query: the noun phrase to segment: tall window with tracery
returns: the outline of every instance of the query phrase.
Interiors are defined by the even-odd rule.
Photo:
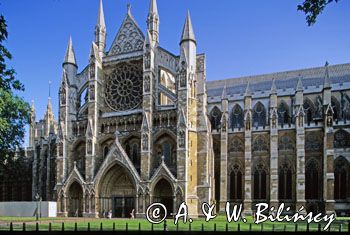
[[[230,197],[229,197],[231,201],[238,201],[243,199],[243,189],[242,191],[243,181],[242,183],[243,176],[241,167],[237,164],[235,164],[232,169],[230,175]]]
[[[254,199],[257,200],[262,200],[267,199],[267,170],[264,164],[260,163],[259,163],[255,166],[253,174],[254,184]]]
[[[283,128],[286,125],[290,125],[290,118],[288,105],[284,102],[281,102],[281,103],[278,108],[278,121],[279,125]]]
[[[234,129],[235,128],[239,128],[237,129],[243,128],[244,124],[243,110],[242,109],[240,106],[241,105],[236,104],[233,109],[232,111],[231,120],[231,126],[233,131]]]
[[[305,114],[305,123],[309,126],[313,120],[314,115],[315,111],[314,105],[313,105],[312,101],[308,100],[310,99],[305,99],[303,106]]]
[[[349,194],[349,174],[350,170],[349,163],[342,155],[335,160],[335,172],[334,193],[334,199],[337,200],[345,200],[348,198]]]
[[[306,163],[305,184],[305,198],[311,200],[317,200],[322,199],[322,189],[323,189],[321,181],[321,175],[322,173],[319,161],[313,157],[309,159],[308,159]]]
[[[217,106],[215,106],[210,113],[210,119],[212,130],[216,130],[219,131],[220,127],[221,116],[222,114],[220,110]]]
[[[261,102],[259,102],[255,105],[254,109],[253,118],[253,126],[257,128],[258,127],[265,127],[266,125],[266,110],[264,106]]]
[[[279,172],[279,185],[278,189],[279,197],[280,200],[292,200],[292,191],[291,189],[293,188],[292,181],[293,175],[292,171],[292,167],[290,163],[286,161],[281,164],[280,163]]]

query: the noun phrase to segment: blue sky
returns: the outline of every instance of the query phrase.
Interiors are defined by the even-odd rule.
[[[336,4],[331,4],[319,18],[315,26],[307,27],[304,14],[297,11],[295,6],[303,0],[249,0],[158,0],[158,5],[160,17],[160,45],[177,55],[179,51],[179,40],[187,9],[190,10],[198,45],[198,52],[207,54],[207,79],[211,80],[289,70],[309,67],[322,66],[327,59],[331,64],[346,63],[350,62],[350,1],[343,0]],[[61,78],[62,70],[61,66],[69,37],[71,34],[79,68],[83,69],[87,63],[91,43],[94,38],[94,28],[96,23],[99,0],[37,0],[33,1],[15,0],[0,0],[0,13],[4,15],[8,22],[9,38],[6,45],[14,56],[11,64],[17,72],[17,77],[24,83],[26,90],[22,95],[28,102],[34,99],[38,118],[43,117],[46,108],[48,92],[48,83],[52,80],[51,93],[55,113],[57,113],[58,88]],[[134,17],[143,31],[145,32],[149,0],[104,0],[104,6],[107,30],[107,48],[109,48],[125,16],[127,3],[131,3]]]

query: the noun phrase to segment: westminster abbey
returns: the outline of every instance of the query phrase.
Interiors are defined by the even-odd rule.
[[[283,203],[295,210],[302,206],[308,211],[350,215],[350,64],[328,65],[314,68],[222,80],[206,79],[206,54],[196,54],[197,42],[189,13],[185,20],[177,54],[171,53],[159,44],[159,17],[156,0],[151,0],[147,21],[147,32],[142,32],[135,20],[129,7],[117,35],[108,48],[106,42],[106,31],[102,0],[100,3],[94,41],[91,45],[89,63],[79,71],[71,38],[69,42],[63,64],[61,84],[59,90],[59,115],[55,122],[50,101],[44,121],[35,122],[34,106],[30,131],[30,145],[26,153],[32,160],[33,187],[32,196],[39,194],[46,200],[57,200],[58,216],[102,217],[105,211],[112,211],[113,217],[129,217],[133,210],[138,217],[144,217],[148,206],[153,202],[161,202],[173,213],[183,201],[187,204],[191,217],[201,216],[201,206],[202,202],[215,203],[218,212],[224,212],[226,202],[243,203],[245,215],[254,212],[256,202],[266,202],[273,206]]]

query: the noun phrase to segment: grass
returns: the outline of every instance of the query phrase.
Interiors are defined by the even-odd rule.
[[[40,232],[41,231],[49,231],[49,225],[51,222],[51,230],[58,231],[62,229],[62,222],[64,222],[64,227],[65,231],[75,231],[75,223],[77,223],[77,231],[88,231],[88,223],[90,223],[90,230],[97,231],[101,229],[101,223],[104,231],[113,231],[113,223],[116,231],[125,231],[127,226],[128,231],[136,231],[140,229],[143,231],[152,231],[152,226],[146,219],[137,219],[133,220],[129,219],[100,219],[78,218],[41,218],[38,222]],[[209,222],[205,222],[204,218],[196,219],[190,224],[188,221],[186,224],[180,222],[178,226],[174,225],[173,220],[168,218],[167,223],[167,227],[169,231],[189,231],[190,227],[192,231],[201,231],[202,229],[205,231],[226,231],[226,225],[228,231],[237,231],[240,225],[240,231],[291,231],[295,231],[295,224],[291,222],[267,222],[257,225],[253,223],[253,220],[250,216],[247,223],[239,222],[227,223],[225,216],[218,216],[217,218]],[[13,230],[18,231],[22,231],[23,227],[23,223],[25,223],[27,232],[36,230],[36,223],[35,218],[0,217],[0,230],[5,231],[10,229],[10,223],[13,222]],[[339,218],[331,225],[331,231],[339,231],[341,225],[341,227],[343,232],[348,231],[348,227],[349,217]],[[307,231],[307,224],[304,222],[298,222],[298,231]],[[164,229],[164,223],[153,225],[153,231],[160,231]],[[313,223],[309,225],[309,231],[318,231],[318,224]],[[324,223],[320,226],[323,230]]]

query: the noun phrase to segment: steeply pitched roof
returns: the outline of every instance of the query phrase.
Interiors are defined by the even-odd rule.
[[[273,77],[275,80],[277,90],[293,89],[295,90],[297,86],[299,76],[302,76],[303,88],[312,87],[324,87],[325,67],[320,67],[297,70],[267,74],[235,78],[225,80],[207,81],[208,96],[213,97],[220,97],[224,86],[227,85],[227,95],[231,96],[234,95],[243,95],[247,85],[247,81],[250,81],[250,89],[253,93],[261,91],[271,91]],[[329,77],[333,85],[334,84],[339,84],[347,82],[350,82],[350,63],[343,64],[328,66]]]
[[[181,42],[190,40],[196,42],[196,40],[192,24],[190,14],[188,11],[187,15],[183,29],[182,33]]]

